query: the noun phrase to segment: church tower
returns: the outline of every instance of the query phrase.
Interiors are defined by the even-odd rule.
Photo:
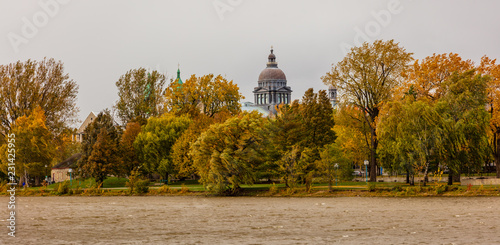
[[[332,85],[330,85],[328,89],[328,96],[330,100],[332,107],[334,107],[336,106],[338,102],[337,95],[337,89]]]
[[[258,87],[255,87],[253,92],[254,96],[255,106],[258,106],[271,112],[276,113],[275,106],[281,104],[291,104],[291,94],[292,90],[287,84],[286,76],[282,70],[278,68],[278,65],[276,61],[276,57],[273,52],[273,48],[271,46],[271,52],[268,57],[267,67],[260,73],[258,80]]]

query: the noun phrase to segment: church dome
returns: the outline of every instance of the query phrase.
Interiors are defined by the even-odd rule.
[[[265,69],[260,73],[258,81],[271,80],[286,80],[286,77],[284,73],[281,69],[277,68],[269,68],[269,67]]]
[[[268,60],[267,67],[260,73],[258,81],[273,80],[286,80],[286,76],[282,70],[278,68],[276,60],[276,57],[273,52],[273,50],[271,47],[271,53],[268,57]]]

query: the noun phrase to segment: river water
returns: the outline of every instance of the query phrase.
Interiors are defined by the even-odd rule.
[[[500,244],[500,198],[490,197],[436,198],[369,198],[361,197],[325,198],[204,197],[194,196],[167,196],[149,197],[17,197],[16,238],[7,237],[7,197],[0,197],[0,220],[1,227],[0,244]]]

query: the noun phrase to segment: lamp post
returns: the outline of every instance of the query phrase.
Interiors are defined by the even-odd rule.
[[[48,168],[47,164],[45,164],[46,174],[45,180],[48,182],[48,179],[47,174],[48,176],[47,171],[47,166]]]
[[[72,186],[72,171],[74,171],[70,168],[68,171],[70,174],[70,186]]]
[[[336,186],[338,186],[337,180],[338,168],[338,163],[334,163],[336,164],[334,166],[336,170],[335,174],[336,172],[335,176],[336,174]]]
[[[364,160],[365,170],[365,182],[367,182],[367,167],[369,163],[369,161],[368,160]]]

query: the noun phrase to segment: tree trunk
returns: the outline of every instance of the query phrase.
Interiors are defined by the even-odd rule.
[[[39,176],[36,176],[35,179],[35,186],[39,186],[40,184],[40,180]]]
[[[370,163],[369,161],[370,169],[370,182],[376,182],[377,176],[377,168],[376,155],[376,151],[378,143],[378,141],[376,138],[376,134],[373,128],[372,130],[372,136],[371,138],[372,148],[370,152]]]
[[[448,185],[453,185],[453,176],[452,171],[449,171],[448,180]]]
[[[332,180],[330,177],[328,185],[329,191],[330,192],[332,192],[333,191],[332,186]]]
[[[428,181],[428,174],[429,162],[427,162],[425,166],[424,178],[423,185],[424,186],[426,186],[426,184]]]
[[[495,140],[494,160],[496,167],[496,177],[499,178],[500,178],[500,137],[498,137],[497,133],[494,134]]]
[[[410,182],[410,174],[408,169],[407,168],[406,175],[406,183],[409,184]]]
[[[24,175],[25,183],[24,188],[29,188],[29,179],[28,174],[26,169]]]
[[[458,172],[453,174],[453,182],[461,182],[461,175],[460,171]]]

